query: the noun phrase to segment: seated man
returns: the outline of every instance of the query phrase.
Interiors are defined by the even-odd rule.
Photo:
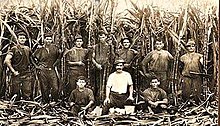
[[[72,91],[69,98],[70,106],[72,107],[71,110],[71,111],[74,116],[78,116],[77,115],[80,111],[84,111],[87,112],[92,110],[92,107],[91,109],[93,102],[94,104],[94,98],[93,91],[90,89],[85,87],[86,83],[86,78],[83,76],[79,76],[77,79],[76,85],[77,83],[77,88]]]
[[[116,70],[114,73],[110,74],[110,75],[107,82],[106,89],[106,98],[104,102],[104,104],[102,110],[102,115],[104,115],[108,114],[110,108],[115,107],[123,108],[126,101],[129,100],[133,100],[133,84],[130,73],[123,71],[124,65],[124,60],[116,60],[115,64]],[[129,95],[127,89],[129,86]]]
[[[144,107],[144,109],[145,109],[149,108],[148,109],[151,114],[164,112],[164,111],[167,107],[167,105],[168,101],[166,92],[162,89],[158,87],[160,85],[160,81],[155,77],[152,77],[150,84],[151,87],[146,89],[142,94],[144,97],[144,101],[145,99],[146,103]]]

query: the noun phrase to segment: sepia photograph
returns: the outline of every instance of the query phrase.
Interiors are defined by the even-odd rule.
[[[220,120],[218,107],[220,107],[219,100],[220,94],[219,51],[219,0],[214,0],[0,0],[0,126],[18,126],[22,125],[39,126],[136,126],[218,126]]]

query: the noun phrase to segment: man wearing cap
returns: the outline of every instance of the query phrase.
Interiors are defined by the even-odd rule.
[[[88,57],[88,50],[83,48],[82,46],[83,44],[83,40],[81,35],[76,35],[75,38],[75,46],[73,47],[64,54],[65,59],[67,66],[67,86],[66,84],[65,90],[66,96],[69,96],[70,92],[76,88],[76,85],[77,77],[81,76],[85,76],[86,78],[87,74],[86,69],[86,65]]]
[[[92,72],[94,77],[94,86],[95,90],[94,92],[97,103],[97,105],[100,105],[100,101],[101,103],[104,99],[103,100],[105,89],[105,85],[106,81],[111,69],[111,64],[112,64],[115,62],[113,61],[115,56],[113,48],[111,44],[107,43],[107,36],[105,32],[101,30],[98,34],[99,39],[99,43],[98,43],[93,47],[92,62],[93,63],[95,67]]]
[[[161,82],[160,87],[168,93],[170,93],[170,90],[168,88],[169,86],[167,80],[168,76],[168,72],[170,71],[169,67],[170,69],[169,65],[173,59],[173,57],[168,51],[164,50],[163,51],[164,43],[161,41],[157,40],[155,43],[155,50],[154,50],[147,54],[145,58],[143,59],[142,64],[142,69],[147,78],[148,77],[156,75],[160,81]],[[148,67],[148,71],[147,73],[147,69]]]
[[[202,69],[201,71],[203,61],[203,57],[202,54],[196,53],[195,50],[195,44],[194,40],[189,40],[187,44],[186,43],[186,47],[188,51],[188,52],[180,57],[180,61],[183,65],[181,74],[182,74],[183,83],[182,88],[183,89],[182,94],[184,100],[189,100],[191,94],[192,96],[193,94],[195,102],[198,103],[199,103],[200,99],[200,97],[202,89],[201,90],[202,78],[198,75],[194,75],[190,72],[201,73]]]
[[[50,98],[49,96],[51,93],[51,99],[55,101],[57,101],[59,96],[58,95],[58,87],[59,89],[58,80],[58,73],[55,69],[59,60],[60,60],[59,57],[61,53],[61,51],[58,47],[57,45],[53,44],[52,34],[48,33],[44,35],[44,39],[41,44],[43,44],[38,48],[37,48],[33,54],[32,59],[33,63],[37,70],[37,74],[39,79],[42,96],[42,100],[44,103],[48,103],[50,102]]]
[[[106,97],[104,101],[104,104],[102,110],[102,115],[104,115],[108,114],[110,108],[112,107],[116,107],[123,108],[126,101],[129,100],[133,100],[133,84],[130,73],[123,71],[125,61],[123,60],[116,60],[115,64],[116,70],[116,71],[110,74],[107,82],[106,89]],[[129,91],[126,90],[128,89]]]
[[[31,63],[29,59],[31,54],[31,49],[27,46],[25,46],[26,38],[26,34],[23,32],[19,32],[18,35],[18,43],[11,48],[5,58],[4,62],[12,72],[11,78],[10,91],[10,97],[14,96],[15,94],[17,95],[16,100],[20,100],[21,98],[21,97],[26,100],[31,100],[32,95],[31,84],[31,74],[30,67]]]

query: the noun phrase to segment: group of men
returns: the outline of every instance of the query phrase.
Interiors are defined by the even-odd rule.
[[[128,100],[133,101],[134,86],[134,70],[133,66],[135,63],[139,52],[131,48],[131,38],[123,38],[121,41],[121,47],[116,51],[112,44],[108,42],[106,32],[101,30],[98,34],[98,42],[93,46],[87,49],[83,47],[83,38],[80,34],[75,36],[74,45],[71,49],[67,49],[62,52],[60,48],[53,42],[53,34],[45,34],[43,37],[44,41],[40,42],[37,49],[32,51],[25,43],[27,39],[26,34],[27,33],[21,32],[17,34],[18,42],[8,52],[4,62],[11,71],[11,80],[9,88],[10,92],[10,97],[17,95],[16,99],[33,100],[33,81],[38,81],[39,83],[43,103],[48,103],[52,101],[57,101],[62,98],[60,96],[65,97],[70,103],[72,107],[72,112],[75,114],[82,110],[88,110],[93,104],[98,105],[102,105],[102,114],[108,114],[110,107],[123,107]],[[171,93],[171,90],[168,79],[170,77],[173,65],[173,56],[167,51],[163,49],[164,43],[160,40],[156,40],[154,44],[155,49],[146,55],[143,59],[140,67],[143,72],[146,79],[150,80],[150,87],[142,92],[141,94],[146,102],[145,107],[151,112],[155,109],[155,111],[162,110],[159,108],[165,108],[168,103],[167,93]],[[195,43],[193,40],[189,40],[186,45],[187,53],[180,57],[180,61],[182,65],[181,74],[183,81],[182,92],[184,100],[188,100],[192,94],[196,102],[199,103],[200,99],[202,81],[200,76],[196,76],[191,73],[200,73],[202,64],[203,63],[201,54],[195,52]],[[60,80],[59,68],[62,57],[65,61],[65,78],[63,83]],[[36,76],[33,80],[33,71],[30,66],[36,67]],[[90,88],[85,87],[87,83],[90,83]],[[90,70],[88,73],[88,66]]]

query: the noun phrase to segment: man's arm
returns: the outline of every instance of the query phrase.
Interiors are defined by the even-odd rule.
[[[94,102],[95,101],[91,100],[90,101],[85,107],[81,107],[85,110],[86,110],[91,107],[92,104],[94,104]]]
[[[98,63],[96,62],[95,57],[95,53],[93,51],[92,58],[92,62],[98,69],[102,69],[102,66]]]
[[[110,91],[111,87],[107,86],[106,87],[106,99],[104,101],[104,105],[107,105],[105,104],[110,103],[109,94],[110,96]]]
[[[129,99],[130,97],[132,101],[133,99],[133,85],[129,85]]]
[[[11,63],[12,55],[8,54],[7,54],[5,58],[4,63],[7,65],[14,75],[18,75],[19,74],[18,71],[17,71],[12,67]]]
[[[146,55],[146,56],[142,61],[141,63],[142,69],[144,73],[144,75],[147,75],[147,69],[146,71],[147,66],[150,61],[150,58],[152,54],[152,52],[150,52],[150,53]]]

